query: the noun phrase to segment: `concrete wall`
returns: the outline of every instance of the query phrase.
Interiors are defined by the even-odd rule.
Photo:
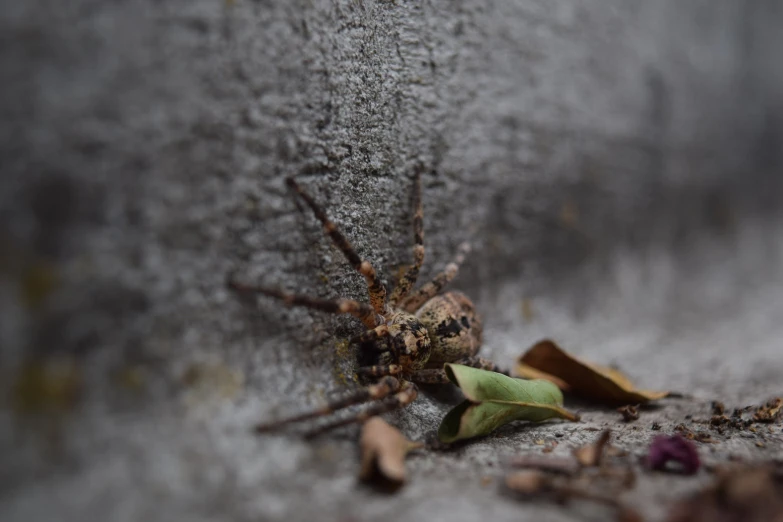
[[[58,512],[71,520],[112,512],[115,519],[227,516],[273,518],[292,506],[294,493],[325,472],[295,467],[311,447],[284,441],[258,442],[245,432],[252,420],[302,408],[352,383],[353,354],[340,341],[359,330],[352,320],[279,307],[274,301],[242,302],[224,289],[225,274],[236,269],[243,278],[323,297],[364,297],[363,283],[324,237],[311,214],[298,210],[282,181],[293,175],[326,206],[362,255],[370,259],[391,285],[399,267],[411,260],[411,170],[423,164],[426,244],[425,279],[449,261],[460,241],[471,240],[476,248],[456,283],[488,314],[488,352],[508,367],[528,339],[510,338],[522,298],[542,300],[577,323],[546,322],[546,329],[579,332],[594,309],[639,311],[632,320],[658,320],[639,296],[608,283],[644,264],[646,289],[661,284],[650,256],[707,265],[738,250],[746,230],[756,231],[749,250],[771,243],[781,191],[781,124],[780,9],[775,2],[477,1],[75,1],[67,2],[4,2],[0,14],[0,162],[0,268],[0,367],[10,406],[4,409],[0,442],[9,458],[0,475],[5,508],[19,520]],[[700,290],[727,280],[726,293],[735,294],[749,272],[762,283],[775,257],[760,253],[703,281]],[[438,426],[438,407],[426,401],[398,420],[414,435]],[[681,299],[676,292],[657,296],[670,317],[687,313],[696,298]],[[672,261],[663,272],[669,289],[691,276]],[[323,495],[338,500],[352,490],[345,480]],[[271,488],[282,480],[276,501],[253,496]],[[687,254],[706,240],[710,254]],[[67,391],[49,391],[52,379]]]

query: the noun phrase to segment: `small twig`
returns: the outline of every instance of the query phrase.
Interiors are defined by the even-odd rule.
[[[604,430],[599,436],[594,443],[584,446],[573,451],[574,455],[580,464],[586,467],[599,465],[603,455],[604,449],[609,441],[611,434],[611,430]]]

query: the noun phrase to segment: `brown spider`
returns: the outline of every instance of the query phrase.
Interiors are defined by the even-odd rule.
[[[367,330],[350,341],[371,355],[373,364],[359,367],[357,374],[376,379],[374,383],[314,411],[256,426],[256,432],[270,431],[291,423],[329,414],[355,404],[378,401],[352,416],[327,424],[311,434],[316,434],[406,406],[416,399],[418,390],[414,383],[448,383],[443,367],[444,363],[452,362],[489,370],[500,371],[492,362],[477,356],[482,340],[482,321],[470,300],[461,292],[448,292],[438,295],[444,286],[453,279],[470,248],[468,242],[460,245],[456,258],[428,283],[412,293],[424,258],[421,177],[417,170],[414,181],[414,263],[403,274],[397,286],[387,301],[387,293],[370,262],[359,257],[350,244],[317,203],[291,178],[286,180],[287,185],[304,200],[322,224],[325,231],[355,269],[363,275],[368,285],[369,304],[347,299],[326,300],[288,293],[274,289],[240,283],[230,278],[229,286],[240,293],[259,293],[282,300],[288,306],[301,306],[336,314],[350,314],[362,321]]]

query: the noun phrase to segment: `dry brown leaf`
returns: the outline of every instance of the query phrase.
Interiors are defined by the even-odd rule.
[[[524,364],[519,364],[516,369],[519,376],[523,378],[532,380],[537,379],[544,379],[553,383],[563,391],[570,391],[570,386],[565,381],[553,375]]]
[[[523,376],[537,372],[537,378],[548,379],[560,387],[580,396],[591,399],[614,404],[644,403],[669,396],[669,392],[638,390],[626,376],[616,369],[585,362],[567,353],[551,340],[542,340],[537,343],[518,359],[517,372]],[[564,383],[569,388],[563,388],[560,383]]]
[[[579,462],[581,466],[588,467],[596,466],[600,465],[604,450],[608,443],[611,435],[611,431],[605,429],[593,443],[574,450],[574,455]]]
[[[404,460],[408,452],[414,449],[423,447],[423,443],[413,442],[407,439],[395,428],[391,426],[379,417],[373,417],[363,425],[360,443],[362,458],[360,474],[361,479],[367,481],[376,481],[394,487],[399,487],[404,483],[406,475]]]

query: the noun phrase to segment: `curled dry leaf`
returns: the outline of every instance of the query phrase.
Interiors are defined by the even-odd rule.
[[[638,390],[625,375],[616,369],[585,362],[567,353],[551,340],[543,340],[537,343],[518,359],[517,371],[521,376],[535,375],[555,383],[562,389],[583,397],[613,404],[622,404],[643,403],[666,397],[670,392]],[[563,382],[567,387],[560,386]]]
[[[700,466],[700,461],[697,449],[694,444],[680,435],[677,434],[672,436],[659,436],[654,439],[649,449],[647,460],[647,464],[651,469],[658,470],[668,470],[667,465],[671,462],[677,463],[680,467],[680,471],[684,474],[695,474],[698,470]]]
[[[608,443],[611,436],[611,430],[604,430],[599,436],[594,443],[579,448],[574,451],[574,455],[581,466],[588,467],[596,466],[600,465],[604,450]]]
[[[772,467],[763,466],[746,468],[728,469],[720,472],[715,483],[693,496],[675,505],[669,514],[667,522],[783,522],[783,476]]]
[[[441,442],[448,443],[463,439],[486,435],[501,426],[512,421],[521,420],[537,422],[557,417],[574,421],[578,420],[578,416],[562,408],[563,398],[561,391],[548,380],[524,380],[511,378],[501,374],[460,365],[446,363],[444,367],[449,380],[461,388],[467,400],[458,405],[445,416],[438,430],[438,437]]]
[[[519,364],[516,369],[518,376],[528,380],[541,379],[548,380],[556,385],[561,391],[570,391],[570,386],[565,381],[554,375],[544,372],[525,364]]]
[[[382,484],[394,487],[399,487],[404,483],[406,475],[404,460],[408,452],[414,449],[422,447],[423,443],[413,442],[407,439],[395,428],[391,426],[379,417],[373,417],[363,425],[360,443],[362,458],[360,474],[361,479],[367,481],[376,481]]]

